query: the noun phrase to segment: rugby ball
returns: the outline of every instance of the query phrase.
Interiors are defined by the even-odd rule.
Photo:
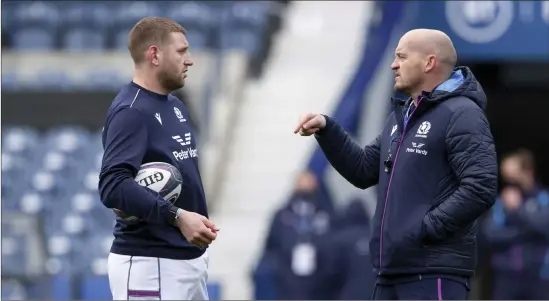
[[[165,162],[152,162],[141,165],[139,170],[134,180],[140,185],[159,193],[162,198],[173,203],[175,203],[181,194],[183,181],[181,174],[177,168]],[[137,220],[136,217],[125,215],[121,210],[114,209],[115,213],[120,217],[126,220]]]

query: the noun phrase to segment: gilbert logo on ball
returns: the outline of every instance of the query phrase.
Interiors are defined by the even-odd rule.
[[[163,162],[152,162],[141,165],[140,169],[134,179],[139,185],[158,193],[164,199],[174,204],[176,203],[181,193],[183,181],[182,175],[177,168],[170,164]],[[123,212],[117,209],[113,209],[117,216],[127,221],[135,221],[139,219],[134,216],[129,216]]]
[[[150,175],[147,176],[137,181],[142,186],[148,187],[155,183],[160,182],[164,179],[164,176],[162,172],[155,172],[154,174]],[[139,178],[139,173],[137,177]],[[144,172],[143,170],[142,173]]]

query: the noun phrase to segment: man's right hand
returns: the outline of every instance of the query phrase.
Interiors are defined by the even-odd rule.
[[[213,242],[216,238],[219,230],[214,224],[205,217],[197,213],[183,210],[181,214],[178,215],[177,220],[177,225],[182,233],[188,241],[195,245],[199,247],[203,247],[207,246]]]
[[[513,211],[517,209],[521,205],[523,201],[522,199],[522,195],[521,191],[517,188],[513,187],[506,187],[502,190],[501,197],[504,207],[509,211]]]
[[[297,126],[294,131],[294,135],[298,133],[302,136],[309,136],[317,132],[322,129],[326,126],[326,119],[323,115],[319,114],[308,113],[302,116]]]

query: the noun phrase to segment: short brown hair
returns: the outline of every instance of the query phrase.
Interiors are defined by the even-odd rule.
[[[533,153],[527,149],[521,148],[504,156],[502,161],[505,161],[507,159],[513,158],[517,159],[519,163],[522,170],[535,172],[535,159]]]
[[[132,58],[135,63],[140,63],[145,59],[144,54],[151,45],[161,45],[168,37],[170,33],[176,32],[180,32],[186,35],[186,30],[179,24],[171,19],[159,17],[147,17],[140,20],[132,29],[129,34],[128,43],[128,48]]]

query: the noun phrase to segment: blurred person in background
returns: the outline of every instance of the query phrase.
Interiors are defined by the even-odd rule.
[[[185,28],[173,21],[165,18],[144,18],[137,23],[129,33],[128,48],[135,65],[133,81],[123,87],[109,108],[103,133],[104,153],[99,182],[100,197],[106,207],[114,209],[118,216],[114,232],[115,237],[108,260],[108,274],[112,295],[115,300],[141,298],[184,300],[208,300],[207,282],[208,268],[207,248],[216,237],[217,227],[208,219],[205,196],[196,156],[189,152],[189,156],[178,155],[184,149],[196,149],[196,141],[192,140],[195,135],[194,130],[186,118],[188,114],[187,108],[175,97],[168,93],[184,87],[186,72],[192,64]],[[184,188],[178,199],[173,203],[162,198],[159,194],[139,185],[134,179],[141,165],[150,162],[166,162],[177,168],[183,177]],[[186,145],[176,140],[175,135],[186,136]]]
[[[485,113],[487,98],[481,86],[468,67],[456,67],[457,55],[451,39],[439,30],[417,29],[408,32],[401,38],[395,51],[395,58],[391,66],[395,73],[395,90],[410,97],[407,101],[395,100],[393,110],[382,133],[370,144],[363,148],[356,143],[333,118],[319,114],[307,114],[302,116],[294,132],[304,136],[314,135],[329,162],[349,182],[362,189],[378,185],[378,198],[370,244],[373,265],[378,274],[373,299],[466,299],[469,293],[470,281],[476,267],[476,247],[477,219],[491,208],[495,200],[497,188],[497,160],[493,138]]]
[[[285,205],[275,213],[269,231],[264,252],[270,254],[270,258],[276,262],[275,278],[276,286],[276,299],[281,300],[305,299],[310,300],[319,299],[315,290],[318,279],[323,272],[325,263],[318,259],[318,243],[326,238],[331,229],[332,217],[319,202],[318,191],[318,180],[313,173],[306,171],[298,176],[293,193]]]
[[[319,249],[319,260],[326,262],[326,267],[316,286],[320,293],[319,298],[334,300],[365,300],[371,298],[376,279],[376,275],[372,268],[369,249],[370,229],[370,221],[363,200],[359,199],[354,199],[349,204],[341,215],[337,228],[334,229],[328,238],[321,242]]]
[[[523,299],[537,300],[549,298],[549,192],[537,182],[535,171],[535,161],[532,153],[523,149],[509,154],[502,159],[501,174],[505,186],[495,205],[488,216],[483,226],[483,231],[491,251],[491,263],[494,275],[492,299],[512,300]]]

